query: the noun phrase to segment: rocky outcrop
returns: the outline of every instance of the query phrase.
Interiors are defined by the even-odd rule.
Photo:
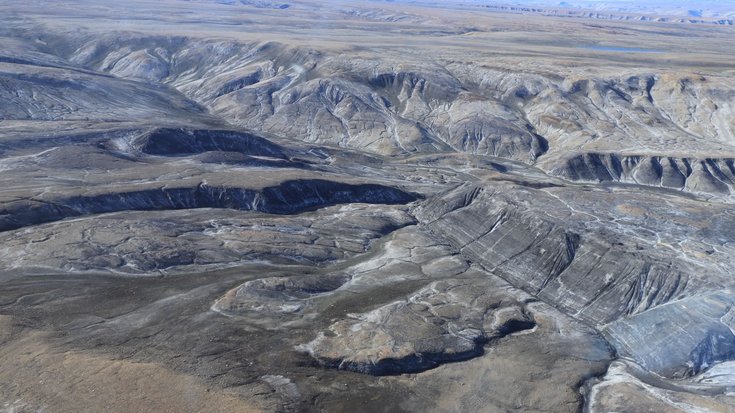
[[[517,332],[533,328],[535,321],[524,311],[524,305],[491,282],[473,281],[443,281],[434,283],[403,300],[386,305],[367,313],[353,315],[351,319],[340,321],[330,326],[328,334],[322,333],[313,341],[300,347],[327,366],[376,375],[417,372],[432,368],[442,363],[475,357],[483,353],[483,346],[489,341]]]
[[[597,412],[618,411],[629,409],[633,406],[637,409],[644,409],[650,411],[663,411],[681,413],[686,413],[694,411],[713,412],[732,412],[733,396],[725,386],[714,386],[708,389],[698,384],[696,379],[687,380],[683,379],[662,383],[659,377],[647,373],[637,366],[626,361],[616,360],[611,363],[605,374],[601,375],[600,380],[591,380],[587,404],[591,411]],[[698,379],[709,379],[708,375],[699,375]],[[727,369],[720,369],[718,373],[727,372]],[[727,375],[720,376],[727,381]]]
[[[422,221],[427,222],[432,231],[446,238],[474,262],[481,262],[484,266],[532,294],[548,299],[584,318],[603,323],[631,313],[639,312],[677,295],[686,283],[686,275],[671,268],[669,262],[655,263],[631,256],[624,259],[626,250],[588,234],[582,234],[566,228],[564,224],[536,209],[524,209],[518,203],[522,201],[486,189],[478,194],[476,186],[450,192],[447,196],[450,200],[438,200],[439,210],[429,202],[426,207],[422,206],[417,215]],[[461,206],[471,200],[466,206],[437,217],[435,213],[446,210],[445,205]],[[574,296],[570,295],[569,285],[575,285]],[[651,288],[648,284],[655,284],[657,288]],[[637,291],[639,285],[644,289]]]
[[[546,154],[586,153],[602,154],[641,149],[660,158],[686,158],[671,154],[672,148],[692,159],[708,159],[714,153],[735,152],[730,143],[735,135],[732,115],[735,98],[730,80],[723,76],[632,70],[616,73],[583,74],[575,72],[560,76],[541,70],[503,65],[492,66],[424,59],[417,57],[343,54],[270,42],[242,42],[128,34],[121,36],[78,36],[73,39],[48,39],[67,46],[52,51],[77,65],[129,79],[153,81],[168,85],[232,124],[254,131],[304,141],[386,155],[453,151],[502,157],[529,163],[543,161],[545,170],[563,169],[566,159],[545,160]],[[9,115],[16,117],[40,116],[51,119],[79,119],[75,105],[87,105],[69,93],[63,97],[48,97],[74,100],[66,113],[41,114],[30,107]],[[114,105],[118,95],[111,95],[101,104]],[[129,108],[118,108],[117,113],[130,112]],[[48,93],[36,88],[27,93]]]
[[[592,325],[603,326],[619,350],[652,371],[668,376],[695,374],[713,363],[731,360],[735,355],[732,351],[735,341],[729,327],[719,321],[729,309],[727,296],[708,296],[720,286],[732,286],[727,270],[709,266],[707,257],[716,251],[708,249],[697,258],[679,247],[669,247],[667,236],[656,235],[650,244],[631,240],[642,240],[647,232],[670,235],[672,240],[680,240],[688,234],[693,238],[718,236],[711,233],[693,234],[686,229],[694,215],[680,221],[666,212],[656,219],[657,209],[668,210],[675,204],[669,203],[664,208],[642,197],[640,207],[607,205],[604,196],[588,193],[583,196],[572,196],[564,190],[544,189],[506,192],[502,187],[480,188],[473,184],[467,184],[428,201],[416,209],[416,215],[433,233],[448,241],[471,261],[500,276],[512,284]],[[663,328],[660,342],[646,338],[655,328]],[[674,324],[688,332],[685,339],[673,328]],[[647,217],[638,224],[635,220],[640,213]],[[679,339],[666,338],[668,334],[676,335]],[[602,227],[603,221],[616,223]]]
[[[347,203],[403,204],[416,200],[419,196],[398,189],[375,184],[354,185],[322,180],[294,180],[257,190],[244,188],[214,187],[203,184],[193,187],[168,187],[137,191],[91,195],[83,195],[66,198],[46,200],[25,200],[6,203],[0,211],[0,232],[41,223],[56,221],[66,218],[121,211],[149,210],[147,211],[204,208],[223,208],[258,211],[275,214],[292,214],[331,205]]]
[[[228,209],[206,209],[167,211],[129,211],[91,216],[38,225],[0,233],[0,271],[23,268],[42,268],[69,271],[92,271],[115,272],[134,275],[166,272],[201,271],[251,262],[268,263],[275,265],[298,265],[321,266],[365,253],[375,240],[414,222],[405,207],[368,204],[350,204],[324,208],[320,217],[310,213],[274,216],[252,214]],[[258,318],[263,319],[267,308],[276,312],[281,308],[301,306],[309,294],[332,285],[332,277],[300,276],[291,278],[285,277],[253,281],[221,301],[217,308],[223,312],[240,313],[255,306],[260,309]]]
[[[219,388],[266,411],[491,411],[601,411],[730,410],[735,352],[732,269],[735,264],[735,220],[729,195],[735,181],[735,88],[726,30],[679,25],[581,24],[573,19],[527,19],[510,14],[476,13],[468,2],[363,2],[298,1],[286,8],[271,0],[78,2],[0,2],[0,263],[0,400],[16,400],[8,408],[69,411],[105,410],[99,401],[150,400],[151,391],[115,372],[120,363],[165,365],[217,394]],[[69,357],[94,352],[96,377],[111,382],[79,400],[89,381],[57,380],[57,371],[75,372]],[[186,396],[190,387],[169,377],[159,383]],[[210,410],[227,411],[229,405],[211,403]]]
[[[735,325],[732,320],[735,297],[730,291],[715,294],[695,296],[665,304],[638,315],[611,323],[604,330],[621,354],[634,359],[645,369],[664,376],[683,377],[695,375],[720,362],[735,360],[735,335],[732,330]],[[671,328],[672,324],[678,327]],[[641,340],[644,335],[647,339]]]
[[[279,158],[285,158],[284,149],[264,138],[248,133],[235,131],[158,128],[144,133],[136,137],[129,137],[112,141],[108,144],[113,148],[128,152],[160,156],[184,156],[216,151],[225,152],[235,152],[253,156],[261,156]]]
[[[709,158],[703,159],[654,156],[640,156],[609,153],[585,153],[566,159],[562,164],[551,169],[550,173],[573,181],[590,182],[620,182],[675,189],[690,192],[720,195],[731,195],[735,182],[735,158]]]
[[[171,85],[236,125],[309,142],[359,149],[377,154],[402,154],[416,152],[457,151],[505,157],[531,163],[548,149],[548,142],[534,131],[521,113],[503,102],[478,94],[465,92],[462,84],[447,71],[438,66],[426,71],[418,65],[405,71],[398,71],[388,66],[379,72],[367,75],[371,62],[342,57],[321,61],[322,54],[313,50],[289,48],[277,43],[248,44],[129,37],[125,38],[94,38],[81,45],[67,57],[73,62],[127,78],[161,81]]]
[[[32,66],[21,63],[0,63],[0,97],[5,103],[0,106],[0,118],[4,120],[29,121],[96,121],[100,122],[147,121],[155,121],[163,124],[179,122],[180,126],[207,120],[208,116],[201,107],[174,91],[161,87],[147,87],[138,83],[71,67],[57,67],[49,65],[48,60],[52,59],[49,55],[46,60]]]
[[[247,282],[237,288],[230,291],[214,303],[212,308],[216,311],[228,314],[234,314],[250,312],[273,313],[290,313],[302,311],[307,299],[336,290],[350,280],[350,275],[341,272],[326,274],[314,274],[299,276],[277,277],[265,278]]]

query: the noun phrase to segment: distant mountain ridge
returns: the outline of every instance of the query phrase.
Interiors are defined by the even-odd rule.
[[[521,13],[531,13],[549,16],[589,18],[609,20],[638,21],[648,21],[678,23],[710,24],[731,25],[735,24],[735,1],[659,1],[641,2],[625,0],[614,1],[606,0],[573,0],[563,1],[547,0],[511,1],[459,0],[454,2],[457,6],[480,7],[498,11]],[[407,0],[408,3],[427,3],[427,2]],[[446,7],[446,2],[441,4]]]

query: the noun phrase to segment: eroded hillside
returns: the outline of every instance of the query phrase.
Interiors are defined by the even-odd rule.
[[[400,3],[147,1],[105,3],[88,0],[48,8],[13,1],[0,5],[0,276],[0,361],[0,411],[119,411],[147,409],[185,411],[579,411],[733,411],[735,380],[735,285],[732,281],[735,173],[735,70],[725,46],[735,33],[726,26],[574,19]]]

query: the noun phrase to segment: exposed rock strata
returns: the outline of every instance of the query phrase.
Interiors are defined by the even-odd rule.
[[[113,193],[38,201],[30,200],[12,202],[5,205],[0,223],[0,232],[8,230],[73,217],[121,211],[194,209],[199,208],[224,208],[240,210],[249,210],[277,214],[292,214],[320,207],[343,203],[362,203],[395,204],[407,203],[415,200],[417,196],[392,188],[373,184],[355,185],[319,180],[301,180],[297,181],[286,181],[279,185],[256,190],[241,188],[213,187],[204,184],[191,188],[161,188],[133,192]]]
[[[328,366],[376,375],[415,372],[425,370],[446,362],[461,360],[482,355],[484,344],[493,339],[532,328],[535,321],[526,313],[524,305],[491,283],[460,281],[443,281],[434,283],[403,300],[386,305],[367,313],[352,315],[352,319],[340,321],[330,326],[327,333],[322,333],[313,341],[301,347]]]
[[[0,234],[0,271],[21,268],[43,268],[70,271],[110,271],[131,274],[143,274],[159,271],[179,272],[230,266],[250,261],[287,265],[298,264],[320,266],[365,252],[375,240],[396,229],[414,223],[413,219],[400,207],[360,204],[326,207],[327,213],[320,217],[310,213],[291,216],[272,217],[241,211],[208,209],[168,211],[122,212],[91,216],[8,231]]]
[[[261,408],[268,411],[529,411],[732,410],[734,348],[732,299],[735,215],[731,211],[735,147],[733,64],[728,45],[733,33],[714,26],[605,22],[603,13],[571,20],[466,11],[468,5],[393,1],[355,5],[296,0],[281,4],[265,1],[58,2],[52,7],[10,0],[0,6],[0,118],[0,358],[3,362],[0,409],[69,411],[120,409],[122,398],[149,397],[157,384],[127,380],[133,371],[156,378],[165,391],[158,410]],[[170,389],[194,389],[174,400]]]
[[[550,173],[573,181],[592,182],[624,182],[707,194],[730,195],[735,184],[735,167],[733,158],[713,158],[701,159],[669,157],[622,155],[611,153],[586,153],[569,158],[561,165],[552,169]]]
[[[716,285],[732,286],[727,269],[717,270],[707,264],[707,254],[686,259],[685,248],[667,247],[661,234],[652,243],[630,242],[629,234],[637,233],[640,238],[644,229],[634,222],[624,222],[645,211],[629,207],[609,210],[618,225],[600,228],[598,219],[606,215],[599,210],[611,207],[593,200],[600,195],[590,192],[584,202],[569,197],[562,191],[524,189],[508,192],[503,189],[466,185],[419,206],[418,217],[435,234],[447,240],[465,256],[520,288],[593,325],[612,324],[606,329],[613,341],[620,340],[619,350],[650,369],[664,375],[693,374],[712,363],[733,359],[732,346],[735,342],[729,328],[718,321],[728,310],[724,301],[700,295],[717,289]],[[655,320],[676,320],[676,324],[690,332],[689,339],[675,342],[676,352],[653,344],[648,338]],[[645,225],[660,232],[665,227],[676,240],[679,232],[669,229],[678,220],[670,215],[656,221],[653,207]],[[575,221],[560,219],[565,209]],[[686,309],[687,317],[679,315],[681,304]],[[597,207],[597,218],[586,210]],[[628,225],[636,225],[636,231],[628,231]],[[695,239],[699,234],[688,234]],[[551,206],[558,203],[561,209]]]

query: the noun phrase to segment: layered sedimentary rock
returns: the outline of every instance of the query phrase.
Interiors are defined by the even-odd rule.
[[[168,187],[128,192],[82,195],[69,198],[9,202],[2,212],[7,217],[0,225],[0,231],[72,217],[130,210],[165,210],[211,208],[227,208],[239,210],[250,210],[276,214],[290,214],[320,207],[343,203],[377,203],[384,204],[407,203],[416,199],[414,195],[391,188],[373,184],[355,185],[319,180],[286,181],[277,186],[271,186],[260,189],[218,187],[201,184],[195,187]]]
[[[338,322],[330,326],[328,334],[322,333],[313,341],[301,347],[328,366],[372,374],[407,373],[424,370],[445,362],[456,361],[479,356],[487,342],[515,332],[531,329],[535,323],[527,313],[523,304],[513,300],[512,295],[506,294],[496,285],[486,285],[482,282],[449,281],[433,283],[404,300],[389,304],[367,313],[356,315],[351,319]]]
[[[630,356],[648,369],[663,375],[674,376],[695,374],[713,363],[732,360],[735,340],[728,323],[719,321],[728,314],[731,294],[725,292],[711,296],[723,286],[731,288],[727,268],[718,269],[710,264],[729,241],[710,232],[702,221],[698,221],[705,232],[693,233],[687,227],[694,215],[684,215],[679,218],[645,198],[629,193],[625,203],[610,204],[604,192],[591,191],[583,196],[572,195],[564,189],[533,190],[529,189],[512,191],[468,185],[454,190],[422,207],[418,216],[434,233],[447,240],[464,255],[519,287],[594,325],[608,325],[603,328],[622,355]],[[676,342],[666,338],[670,327],[669,322],[688,332],[686,341],[678,332]],[[648,335],[660,328],[660,346]],[[716,221],[711,228],[727,227],[731,225]],[[679,240],[680,245],[670,244],[666,236]],[[627,204],[637,197],[638,205]],[[698,241],[702,252],[696,251]],[[689,245],[680,242],[684,238]]]
[[[714,195],[730,195],[732,191],[735,167],[731,158],[709,158],[705,159],[668,157],[625,155],[614,153],[586,153],[568,158],[559,166],[549,172],[573,181],[590,182],[617,182],[632,183]]]
[[[159,270],[179,271],[198,267],[229,266],[249,261],[259,261],[286,264],[302,264],[321,265],[365,252],[372,241],[396,229],[413,223],[413,219],[400,207],[353,204],[349,206],[328,207],[322,217],[309,213],[280,218],[259,216],[233,210],[210,209],[146,212],[125,211],[93,217],[86,217],[0,233],[3,245],[0,251],[4,269],[28,267],[40,267],[81,271],[104,270],[135,274]]]
[[[732,411],[735,355],[732,188],[735,181],[735,97],[729,32],[716,26],[621,23],[478,12],[472,4],[426,5],[400,1],[358,5],[307,1],[176,1],[109,3],[84,0],[47,7],[13,0],[1,3],[0,58],[0,357],[0,410],[125,410],[155,399],[157,410],[372,411]]]

